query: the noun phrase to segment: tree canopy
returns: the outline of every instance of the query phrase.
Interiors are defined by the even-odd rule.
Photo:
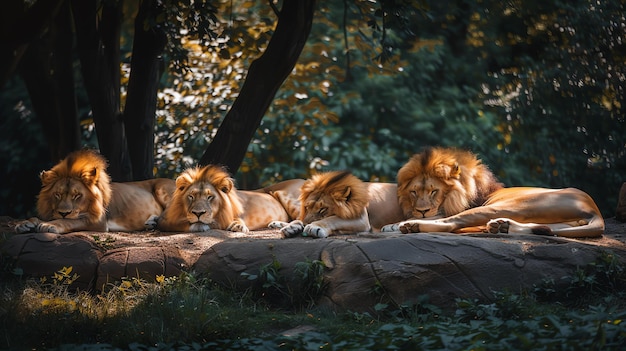
[[[140,158],[154,153],[152,175],[173,177],[189,165],[216,160],[205,156],[227,114],[257,114],[252,134],[233,141],[243,141],[245,154],[239,168],[236,160],[228,166],[242,188],[253,188],[283,179],[306,176],[320,170],[349,169],[364,180],[394,181],[397,170],[411,154],[428,145],[456,146],[475,150],[507,185],[574,186],[589,191],[607,216],[615,209],[617,191],[626,173],[626,131],[624,117],[624,100],[626,20],[623,2],[517,0],[506,2],[478,0],[344,2],[300,3],[296,8],[311,14],[311,29],[298,55],[283,84],[257,105],[238,106],[237,98],[246,95],[244,85],[268,80],[266,67],[254,78],[254,62],[269,50],[281,20],[279,13],[293,3],[174,1],[104,1],[69,2],[73,14],[88,3],[91,16],[119,30],[119,47],[108,64],[99,60],[88,72],[74,64],[62,69],[72,71],[71,82],[42,84],[40,94],[62,106],[78,106],[72,118],[82,125],[63,139],[79,145],[103,146],[101,138],[95,141],[94,130],[101,133],[93,95],[115,96],[108,126],[125,123],[125,135],[138,146]],[[7,181],[19,183],[28,178],[36,185],[36,172],[57,161],[48,157],[41,129],[51,131],[55,126],[35,123],[43,108],[37,108],[32,89],[53,50],[67,52],[63,45],[82,50],[70,62],[88,62],[77,26],[75,43],[60,43],[48,37],[67,30],[59,16],[54,16],[56,32],[31,25],[25,43],[38,36],[40,45],[30,45],[18,67],[20,78],[8,74],[1,93],[3,122],[1,146]],[[154,65],[133,66],[134,48],[142,42],[137,37],[145,28],[150,36],[144,39],[153,49],[143,61]],[[31,194],[17,195],[4,188],[1,196],[12,199],[1,212],[23,214],[29,207],[10,202]],[[89,91],[89,72],[111,81],[108,94]],[[60,104],[59,89],[75,89],[74,100]],[[7,36],[9,25],[4,25],[2,43],[21,41]],[[57,8],[44,14],[60,14],[68,3],[60,0]],[[131,91],[142,92],[147,96],[134,95],[139,107],[133,107]],[[304,23],[297,19],[288,28]],[[46,2],[35,1],[32,9]],[[110,49],[102,45],[90,50]],[[121,143],[107,139],[113,147]]]

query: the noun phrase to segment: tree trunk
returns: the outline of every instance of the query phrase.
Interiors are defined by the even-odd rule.
[[[109,161],[108,171],[114,181],[127,181],[132,180],[131,168],[127,149],[125,132],[120,110],[120,44],[121,2],[86,0],[72,0],[76,30],[77,45],[85,87],[92,109],[100,151]],[[98,16],[98,6],[102,6],[102,15]]]
[[[29,44],[40,37],[43,32],[49,27],[56,16],[64,1],[60,0],[36,1],[29,7],[26,5],[24,0],[3,0],[0,15],[0,54],[0,90],[16,69]]]
[[[73,41],[69,3],[65,3],[61,8],[55,20],[44,37],[31,43],[20,63],[20,73],[27,87],[33,107],[43,127],[43,131],[48,143],[50,152],[50,160],[55,163],[62,159],[70,152],[80,148],[81,141],[75,94],[72,53],[71,53]]]
[[[140,180],[153,178],[154,160],[154,128],[158,85],[163,63],[161,56],[167,40],[166,36],[163,30],[157,26],[146,27],[148,18],[156,18],[158,12],[163,10],[157,6],[157,0],[144,0],[135,19],[135,31],[131,64],[131,70],[124,114],[124,124],[127,135],[131,137],[127,141],[132,168],[133,180]]]
[[[265,52],[251,64],[246,79],[239,95],[221,124],[216,135],[200,160],[200,165],[217,164],[225,166],[231,173],[235,173],[245,157],[248,145],[279,88],[291,72],[299,57],[310,32],[315,10],[315,0],[285,0],[283,4],[275,31]]]

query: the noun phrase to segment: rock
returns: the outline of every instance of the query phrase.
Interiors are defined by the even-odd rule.
[[[180,275],[186,265],[178,249],[171,247],[164,246],[160,247],[129,247],[110,250],[105,253],[101,259],[98,268],[96,290],[104,290],[107,284],[119,282],[123,278],[138,278],[150,282],[154,282],[157,276],[171,277]]]
[[[102,252],[97,248],[92,239],[85,235],[77,233],[63,235],[48,233],[33,233],[13,236],[3,244],[1,248],[2,256],[9,258],[14,268],[19,269],[25,276],[50,278],[65,267],[72,267],[71,275],[77,274],[78,278],[71,286],[84,290],[89,290],[93,288],[95,281],[97,269]]]
[[[400,305],[413,302],[428,294],[430,302],[442,306],[452,306],[456,298],[491,299],[494,291],[518,292],[531,289],[546,279],[552,279],[559,284],[568,284],[560,278],[573,275],[578,269],[596,261],[601,254],[608,251],[615,253],[626,264],[626,224],[613,219],[606,219],[607,229],[603,238],[573,239],[528,235],[510,235],[398,234],[366,233],[337,236],[325,239],[300,238],[282,239],[278,230],[255,231],[246,235],[216,230],[203,233],[169,233],[151,232],[117,233],[25,234],[15,234],[12,230],[13,220],[5,219],[0,225],[0,258],[4,264],[11,263],[26,276],[51,277],[64,267],[72,267],[79,276],[74,285],[81,289],[96,291],[125,277],[154,281],[157,276],[172,277],[188,270],[207,276],[215,282],[236,290],[264,289],[259,274],[263,266],[279,263],[278,277],[289,291],[298,291],[299,282],[295,266],[320,260],[324,265],[323,275],[325,290],[317,296],[317,304],[340,310],[371,311],[378,302]]]
[[[357,239],[341,240],[337,237],[331,240],[297,239],[244,242],[223,242],[215,245],[201,256],[194,267],[197,272],[206,272],[212,280],[243,291],[259,283],[248,279],[250,275],[257,276],[261,266],[277,260],[280,264],[280,275],[291,276],[297,263],[321,259],[327,267],[323,278],[329,286],[317,304],[341,310],[370,311],[379,301],[387,301],[399,305],[416,301],[423,295],[428,295],[432,303],[441,306],[451,306],[456,298],[469,298],[488,299],[493,298],[493,291],[508,291],[517,292],[530,289],[548,279],[564,284],[561,278],[572,275],[579,268],[595,262],[600,253],[609,249],[576,240],[552,237],[532,236],[428,234],[392,235],[379,235],[371,234]],[[626,258],[626,248],[622,245],[609,250],[619,251],[622,258]]]

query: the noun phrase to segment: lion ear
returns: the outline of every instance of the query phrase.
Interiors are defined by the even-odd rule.
[[[47,185],[52,183],[58,179],[58,175],[55,171],[49,170],[51,171],[42,171],[39,176],[41,181],[43,185]]]
[[[84,169],[81,173],[81,179],[83,183],[88,185],[92,185],[97,183],[99,178],[99,172],[97,167],[92,167],[94,168],[90,168]]]
[[[182,173],[179,177],[176,178],[176,188],[180,191],[182,191],[191,184],[192,180],[190,176],[186,173]]]
[[[457,179],[460,177],[461,171],[460,166],[456,162],[452,165],[444,164],[440,164],[435,167],[435,174],[438,178],[447,179],[453,178]]]
[[[459,179],[461,175],[461,168],[457,162],[456,161],[454,165],[451,169],[451,173],[450,176],[454,178]]]
[[[351,188],[352,187],[348,186],[342,191],[339,191],[335,192],[333,198],[338,201],[347,202],[351,195]]]
[[[234,183],[232,179],[227,177],[220,181],[220,183],[215,187],[219,189],[224,193],[229,193],[232,189],[234,187]]]

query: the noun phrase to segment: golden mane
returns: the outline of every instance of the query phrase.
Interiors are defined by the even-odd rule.
[[[50,170],[41,172],[40,177],[42,184],[42,188],[38,196],[37,203],[37,209],[40,216],[47,220],[52,219],[54,210],[50,200],[55,197],[54,186],[56,182],[70,179],[74,179],[83,183],[93,197],[89,202],[89,206],[86,212],[91,222],[95,222],[103,218],[106,214],[106,210],[111,200],[112,194],[110,176],[106,173],[107,163],[104,157],[95,151],[85,149],[70,153],[69,155]]]
[[[362,215],[364,208],[368,205],[369,199],[368,189],[366,184],[348,171],[332,171],[314,175],[303,184],[301,188],[300,201],[302,205],[300,215],[303,220],[305,216],[305,204],[307,200],[309,201],[319,199],[325,195],[332,197],[335,208],[335,215],[341,218],[346,219],[358,218]]]
[[[219,227],[218,229],[225,229],[232,223],[234,219],[239,218],[244,212],[242,204],[234,188],[234,181],[226,171],[222,167],[214,165],[207,165],[209,166],[190,168],[184,171],[176,180],[176,189],[173,195],[172,202],[169,207],[168,211],[163,215],[173,219],[186,219],[189,206],[185,200],[186,194],[192,185],[199,183],[208,183],[217,190],[216,194],[220,199],[219,203],[220,205],[214,217],[215,221]]]
[[[399,201],[403,210],[408,216],[412,211],[408,187],[416,178],[425,183],[428,179],[436,179],[444,185],[443,193],[445,197],[439,208],[440,213],[445,216],[450,216],[461,212],[469,208],[482,205],[491,193],[502,187],[488,167],[481,162],[472,152],[450,148],[432,147],[412,156],[408,162],[400,169],[397,175]]]

